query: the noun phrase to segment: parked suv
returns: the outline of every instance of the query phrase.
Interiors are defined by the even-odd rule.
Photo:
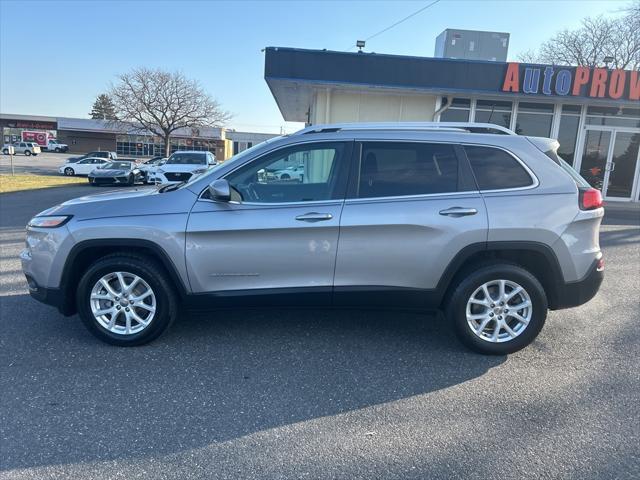
[[[215,157],[211,152],[205,151],[179,151],[172,154],[163,165],[151,172],[153,176],[148,180],[153,183],[163,183],[187,181],[195,174],[199,174],[204,173],[207,169],[216,164]]]
[[[71,200],[42,212],[28,222],[26,248],[20,256],[32,296],[70,315],[77,312],[87,328],[101,340],[118,345],[139,345],[157,338],[185,308],[196,306],[319,305],[443,309],[461,340],[472,349],[489,354],[512,353],[535,340],[549,311],[582,305],[595,295],[603,279],[604,264],[597,237],[603,213],[601,196],[557,155],[557,140],[519,136],[504,128],[485,124],[439,123],[433,124],[355,124],[312,126],[290,136],[273,139],[252,148],[184,184],[171,184],[157,188],[113,192]],[[278,178],[264,173],[283,169],[285,164],[305,167],[298,180]]]
[[[26,156],[37,155],[41,152],[41,148],[37,143],[29,142],[16,142],[11,145],[13,145],[15,154],[23,154]],[[9,154],[9,148],[10,144],[5,144],[2,151],[5,155]]]

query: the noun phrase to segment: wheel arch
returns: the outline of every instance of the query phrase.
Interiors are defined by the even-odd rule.
[[[75,245],[68,255],[62,272],[60,285],[63,301],[59,309],[64,315],[71,315],[76,313],[76,287],[82,275],[90,265],[104,256],[115,253],[132,254],[137,254],[157,261],[166,272],[175,287],[179,297],[184,298],[188,293],[188,289],[179,273],[177,268],[165,250],[157,244],[149,240],[139,239],[114,238],[107,239],[86,240]]]
[[[446,304],[451,293],[451,287],[461,280],[467,272],[483,263],[504,261],[516,264],[526,269],[539,280],[545,290],[551,310],[559,306],[560,286],[564,284],[564,279],[559,262],[553,250],[547,245],[539,242],[521,241],[496,241],[473,244],[466,247],[458,253],[447,267],[438,284],[437,291],[441,304]]]

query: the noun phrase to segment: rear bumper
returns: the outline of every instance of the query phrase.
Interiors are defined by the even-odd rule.
[[[604,270],[598,270],[598,259],[593,264],[584,278],[578,281],[557,285],[557,293],[555,301],[551,308],[553,310],[565,309],[581,305],[592,299],[597,293],[604,279]]]

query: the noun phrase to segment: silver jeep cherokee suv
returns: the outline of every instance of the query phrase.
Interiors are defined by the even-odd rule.
[[[104,341],[122,346],[143,344],[157,338],[186,307],[296,305],[431,308],[443,308],[462,342],[482,353],[501,354],[517,351],[533,341],[543,326],[548,310],[577,306],[594,297],[602,281],[604,265],[599,245],[599,226],[604,213],[601,196],[556,154],[556,140],[521,136],[496,125],[463,123],[415,124],[340,124],[308,127],[292,135],[263,142],[186,183],[99,194],[71,200],[36,215],[27,226],[26,248],[20,257],[32,296],[70,316],[77,312],[90,331]],[[292,166],[303,169],[299,176],[284,179],[275,173]]]

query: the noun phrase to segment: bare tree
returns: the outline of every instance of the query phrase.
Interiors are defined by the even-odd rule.
[[[520,56],[524,61],[564,65],[576,65],[592,67],[602,66],[606,57],[614,58],[610,66],[623,69],[640,69],[640,0],[634,0],[620,17],[610,18],[601,16],[597,17],[588,17],[582,20],[580,27],[574,30],[563,30],[541,45],[539,52],[529,51]]]
[[[116,117],[118,121],[131,123],[149,131],[163,139],[165,144],[165,154],[169,157],[171,136],[177,130],[183,128],[195,129],[206,126],[222,127],[231,117],[230,113],[223,110],[218,102],[208,95],[201,87],[198,82],[187,78],[180,72],[169,72],[158,69],[136,68],[130,72],[119,76],[116,84],[111,87],[109,94],[114,104]]]

